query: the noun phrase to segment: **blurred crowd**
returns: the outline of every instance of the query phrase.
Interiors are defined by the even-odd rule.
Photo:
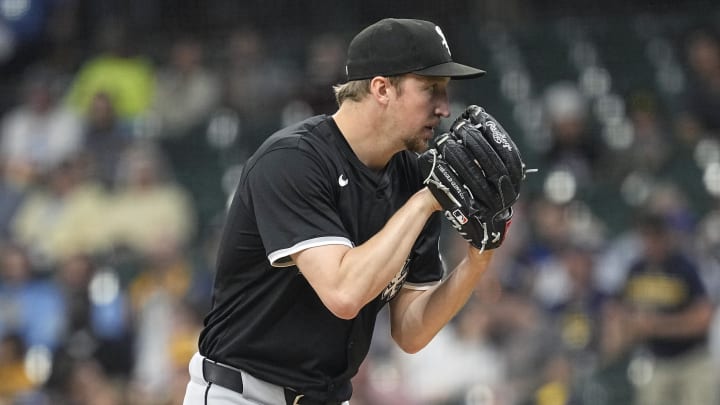
[[[452,83],[453,117],[468,104],[482,104],[502,122],[520,145],[529,166],[540,170],[529,175],[506,243],[495,253],[493,265],[460,315],[422,352],[410,356],[393,347],[385,321],[380,319],[371,352],[356,380],[352,405],[427,405],[720,404],[720,200],[720,11],[715,4],[713,25],[695,23],[698,12],[661,18],[643,14],[627,20],[627,33],[610,42],[609,25],[561,19],[543,24],[541,42],[526,40],[536,34],[501,24],[487,24],[470,39],[450,38],[457,50],[479,41],[483,50],[474,56],[490,73],[477,84]],[[226,206],[243,163],[266,136],[285,125],[311,115],[335,112],[332,84],[343,82],[347,33],[322,33],[306,39],[286,38],[305,46],[294,52],[277,53],[277,41],[247,24],[217,35],[171,35],[151,48],[119,21],[105,22],[83,53],[63,48],[63,24],[53,24],[56,48],[41,51],[48,57],[12,59],[6,33],[33,35],[6,20],[14,10],[6,5],[0,31],[0,62],[14,65],[2,83],[0,137],[0,405],[180,405],[188,378],[187,362],[196,349],[203,316],[209,307],[216,245]],[[441,246],[448,270],[457,262],[465,243],[447,228]],[[553,62],[567,70],[554,71]]]

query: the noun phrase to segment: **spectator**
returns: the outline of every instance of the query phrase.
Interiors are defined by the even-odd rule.
[[[491,332],[492,341],[497,345],[506,366],[506,379],[498,388],[500,403],[520,403],[528,397],[538,382],[539,376],[536,371],[542,366],[543,358],[548,349],[554,343],[551,338],[546,326],[544,315],[531,300],[520,294],[512,292],[504,294],[497,310],[493,310]]]
[[[333,92],[328,90],[331,86],[345,81],[345,46],[340,37],[329,34],[315,37],[308,45],[304,74],[304,80],[302,84],[302,97],[308,104],[313,114],[331,114],[338,108]]]
[[[629,226],[622,229],[612,238],[606,238],[607,244],[598,259],[598,269],[595,282],[600,290],[609,295],[615,295],[622,289],[630,266],[642,256],[642,239],[638,227]],[[695,212],[690,208],[686,195],[680,189],[678,185],[671,182],[655,183],[649,192],[643,209],[651,214],[664,217],[671,225],[676,232],[680,232],[682,237],[675,239],[682,249],[689,249],[693,242],[693,233],[695,226]]]
[[[187,252],[179,245],[173,243],[173,239],[168,239],[163,243],[156,243],[153,250],[148,250],[140,262],[138,274],[130,281],[128,289],[130,295],[133,312],[137,315],[148,305],[157,292],[162,291],[168,294],[174,302],[187,302],[196,307],[209,304],[209,292],[204,290],[210,286],[201,274],[197,274]],[[203,288],[202,293],[198,292],[198,288]]]
[[[250,150],[254,150],[264,138],[264,134],[272,133],[280,127],[280,113],[288,99],[297,92],[297,73],[281,62],[281,55],[268,56],[269,48],[263,35],[258,31],[249,27],[244,27],[231,34],[225,50],[227,59],[222,73],[224,85],[224,103],[239,114],[243,133]]]
[[[552,321],[558,344],[567,355],[578,378],[582,378],[591,372],[596,360],[601,310],[605,297],[594,285],[595,260],[593,248],[579,243],[571,243],[543,264],[535,284],[536,292],[541,307],[548,312],[548,318]]]
[[[482,386],[494,395],[497,387],[504,377],[504,364],[502,356],[489,338],[490,315],[481,300],[473,299],[458,315],[449,328],[439,333],[433,341],[421,352],[411,355],[400,353],[397,359],[403,373],[403,381],[407,384],[408,396],[416,403],[447,403],[452,400],[462,402],[470,390],[478,386]]]
[[[620,298],[625,310],[624,328],[635,348],[647,350],[653,369],[648,381],[637,384],[637,404],[642,405],[682,404],[687,405],[717,403],[719,383],[708,353],[707,342],[708,330],[713,310],[695,264],[680,250],[665,219],[656,215],[649,215],[641,220],[638,226],[643,248],[643,255],[631,265]]]
[[[112,23],[107,23],[100,34],[99,39],[101,48],[100,53],[94,56],[85,62],[77,73],[66,96],[66,102],[79,113],[87,113],[95,95],[101,92],[106,93],[112,101],[119,118],[128,122],[133,122],[147,112],[153,98],[155,75],[154,66],[143,56],[136,52],[134,39],[130,37],[130,33],[123,25]]]
[[[308,44],[305,57],[303,77],[298,87],[296,98],[288,102],[283,108],[281,121],[284,126],[314,115],[323,114],[332,114],[337,108],[337,102],[332,91],[327,90],[334,85],[345,81],[345,53],[344,44],[339,37],[331,34],[324,34],[313,38]]]
[[[536,393],[536,403],[555,403],[550,398],[560,395],[568,401],[559,403],[573,403],[589,396],[598,401],[602,401],[612,393],[619,393],[623,387],[616,379],[610,380],[618,384],[604,388],[602,397],[593,393],[608,379],[616,377],[615,370],[607,366],[602,338],[603,334],[604,307],[607,297],[598,287],[595,282],[597,247],[589,246],[572,240],[566,246],[541,264],[535,286],[536,293],[540,307],[544,309],[552,334],[553,355],[546,359],[546,381]],[[621,402],[598,402],[598,404],[618,404]]]
[[[97,265],[89,256],[77,255],[64,260],[58,267],[58,271],[53,280],[62,294],[65,325],[61,349],[58,353],[55,372],[64,373],[68,367],[62,362],[73,362],[94,358],[109,376],[128,377],[132,366],[132,341],[129,308],[125,291],[119,290],[117,275],[111,269],[98,269]]]
[[[76,159],[64,162],[49,173],[46,186],[39,188],[30,193],[19,208],[12,226],[12,235],[18,241],[28,246],[32,258],[38,266],[49,267],[70,256],[81,253],[93,255],[104,252],[109,246],[109,227],[107,217],[107,195],[97,183],[83,178],[81,162]]]
[[[692,237],[696,229],[698,219],[697,213],[691,204],[687,191],[683,189],[684,184],[679,182],[667,181],[662,181],[655,184],[652,189],[646,203],[647,210],[651,213],[657,214],[664,217],[673,231],[678,233],[679,238],[675,240],[681,249],[688,249],[692,248]]]
[[[545,257],[553,255],[567,246],[580,244],[597,247],[601,244],[606,232],[605,225],[601,220],[580,201],[576,201],[568,203],[561,203],[555,202],[545,196],[536,196],[529,205],[529,221],[532,228],[532,237],[528,239],[526,247],[528,251],[528,259],[533,262],[542,262]]]
[[[578,401],[573,396],[573,374],[572,363],[565,352],[559,351],[558,352],[550,351],[546,356],[540,370],[540,383],[534,391],[531,399],[530,399],[522,405],[549,405],[570,404]]]
[[[219,104],[220,96],[220,84],[216,73],[205,64],[204,46],[199,40],[188,37],[182,37],[172,42],[168,62],[160,68],[157,74],[156,90],[150,112],[150,116],[158,121],[159,129],[158,136],[177,136],[185,134],[209,117],[212,110]]]
[[[16,334],[21,337],[23,343],[26,347],[39,346],[54,350],[59,346],[65,322],[61,295],[58,289],[50,282],[46,280],[39,280],[34,277],[32,266],[26,252],[21,246],[13,245],[5,245],[0,251],[0,318],[0,336],[11,334]]]
[[[197,343],[202,325],[201,318],[193,307],[186,302],[179,301],[171,294],[175,292],[159,287],[147,298],[144,306],[137,315],[137,346],[135,354],[136,363],[131,380],[137,401],[132,403],[164,404],[179,396],[179,403],[182,403],[183,394],[187,381],[187,363],[197,350]]]
[[[666,170],[673,156],[671,155],[673,135],[669,128],[672,122],[659,110],[657,99],[650,93],[642,92],[633,95],[629,103],[629,116],[632,124],[633,134],[632,142],[628,148],[614,151],[607,168],[618,183],[624,179],[627,175],[633,172],[639,172],[646,175],[655,176],[662,175],[663,170]]]
[[[634,401],[634,394],[635,388],[630,378],[630,364],[632,353],[627,334],[624,329],[622,310],[613,300],[607,300],[600,311],[595,338],[598,342],[597,349],[597,362],[590,375],[575,386],[574,395],[577,404],[598,405],[632,405]]]
[[[17,183],[30,183],[53,167],[78,152],[82,144],[81,120],[78,116],[67,109],[58,102],[60,88],[59,80],[53,71],[41,67],[28,69],[21,91],[21,103],[3,117],[0,153],[5,163],[5,175]]]
[[[201,312],[209,307],[211,280],[208,274],[197,271],[187,252],[168,238],[167,243],[156,244],[153,250],[146,253],[140,262],[140,271],[131,281],[128,288],[136,329],[135,364],[132,377],[133,385],[141,403],[166,403],[176,391],[171,390],[177,382],[178,372],[182,370],[183,385],[179,392],[184,393],[184,386],[187,381],[187,363],[196,351],[201,325]]]
[[[120,157],[133,141],[132,131],[129,125],[121,121],[117,115],[113,101],[106,92],[98,92],[93,98],[86,117],[83,156],[91,170],[90,176],[100,182],[108,189],[113,188]]]
[[[587,109],[587,101],[575,85],[568,82],[558,82],[548,87],[544,95],[545,108],[551,135],[549,148],[545,154],[543,165],[549,168],[564,168],[570,170],[576,177],[579,184],[586,184],[595,179],[595,171],[600,160],[603,156],[603,150],[591,126],[591,121]]]
[[[716,35],[708,31],[696,31],[689,36],[686,43],[686,50],[687,62],[690,69],[690,79],[686,97],[687,108],[691,119],[696,120],[702,130],[712,132],[716,137],[720,136],[720,118],[717,113],[720,108],[720,43]]]
[[[11,333],[3,335],[0,339],[0,403],[11,403],[22,395],[31,391],[35,388],[35,384],[29,377],[24,364],[25,360],[26,348],[24,341],[20,336]]]
[[[170,169],[165,162],[160,150],[151,144],[142,142],[134,144],[122,154],[117,175],[116,188],[111,201],[109,218],[113,245],[141,256],[149,253],[162,245],[171,244],[184,249],[191,240],[195,227],[195,214],[194,207],[188,192],[171,178]]]

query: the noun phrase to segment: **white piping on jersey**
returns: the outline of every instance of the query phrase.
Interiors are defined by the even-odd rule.
[[[289,257],[293,254],[301,251],[310,248],[328,245],[345,245],[353,249],[354,245],[348,238],[337,236],[325,236],[301,241],[289,248],[277,250],[270,253],[267,257],[272,267],[287,267],[295,265],[294,261]]]
[[[412,283],[405,281],[404,285],[403,283],[403,288],[405,288],[413,290],[421,290],[419,291],[427,290],[441,283],[442,282],[438,280],[438,281],[429,282],[425,283]]]

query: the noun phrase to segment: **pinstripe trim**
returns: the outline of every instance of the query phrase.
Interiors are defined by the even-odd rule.
[[[208,383],[205,391],[204,402],[205,405],[208,405],[208,402],[209,390],[212,384],[213,383]]]

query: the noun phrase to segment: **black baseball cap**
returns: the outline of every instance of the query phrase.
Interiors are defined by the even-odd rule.
[[[458,63],[453,61],[448,43],[440,27],[431,22],[422,20],[385,18],[367,27],[355,36],[349,45],[346,72],[348,81],[367,79],[377,76],[389,76],[410,73],[426,76],[442,76],[458,79],[468,79],[485,75],[485,71]]]

